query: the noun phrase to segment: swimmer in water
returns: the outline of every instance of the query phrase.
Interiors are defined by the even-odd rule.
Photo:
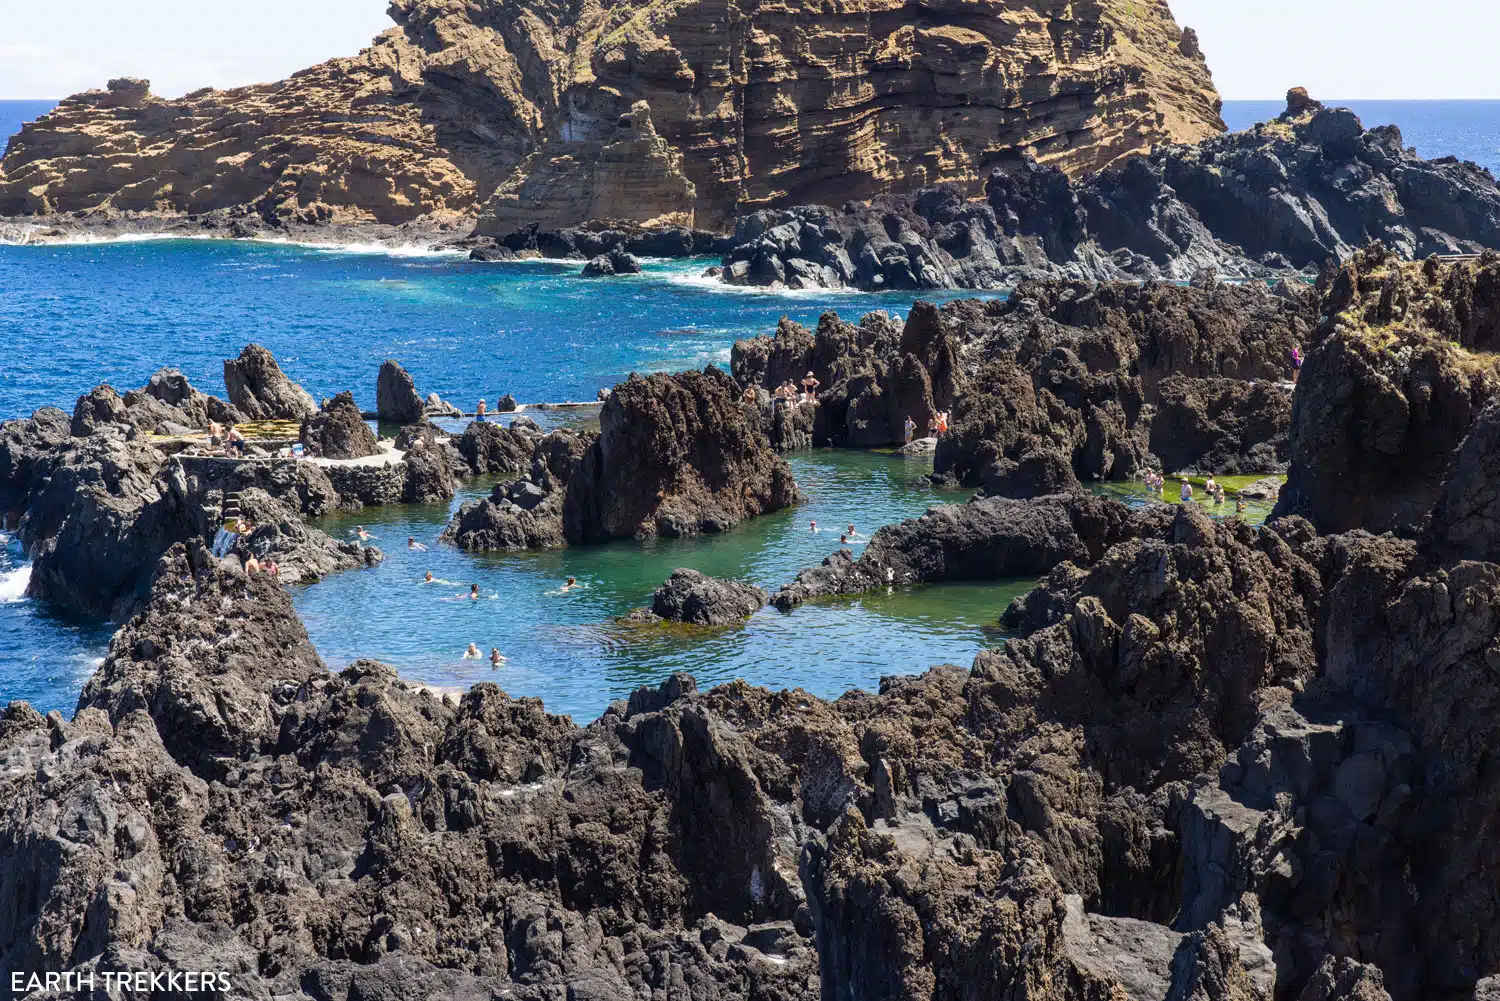
[[[469,600],[476,601],[480,598],[479,588],[477,584],[471,584],[471,589],[468,596]]]
[[[847,528],[847,537],[852,539],[859,537],[859,533],[856,530],[855,525],[851,524]]]
[[[506,662],[507,658],[502,655],[497,648],[492,648],[490,655],[490,661],[493,668],[497,668],[502,664]]]
[[[810,532],[814,533],[818,533],[820,531],[818,527],[816,520],[810,522]]]
[[[576,578],[570,576],[567,580],[565,584],[560,591],[567,592],[577,587],[577,582]]]
[[[356,526],[355,533],[356,538],[362,541],[367,541],[373,537],[369,534],[362,525],[360,526]]]
[[[471,642],[463,655],[463,659],[468,660],[481,658],[482,654],[477,645]]]
[[[408,549],[414,551],[426,551],[427,547],[423,544],[417,542],[413,537],[409,537],[408,542]]]
[[[437,582],[432,571],[427,571],[424,576],[423,580],[420,582],[423,584],[428,584]]]

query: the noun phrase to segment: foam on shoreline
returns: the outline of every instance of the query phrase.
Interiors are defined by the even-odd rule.
[[[26,592],[32,572],[32,567],[28,564],[6,571],[0,571],[0,604],[10,604],[25,600]]]

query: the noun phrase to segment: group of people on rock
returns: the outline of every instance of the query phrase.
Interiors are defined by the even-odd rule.
[[[817,405],[817,392],[821,383],[810,370],[801,382],[800,387],[792,380],[786,380],[771,392],[773,406]],[[750,385],[742,395],[742,399],[746,404],[755,405],[758,401],[758,388]]]

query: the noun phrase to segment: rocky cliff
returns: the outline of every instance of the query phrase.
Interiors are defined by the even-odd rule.
[[[597,218],[721,225],[754,208],[865,197],[951,180],[977,193],[993,168],[1030,156],[1071,173],[1093,170],[1166,141],[1193,142],[1222,130],[1216,93],[1194,35],[1177,27],[1165,0],[985,0],[972,4],[864,0],[833,6],[804,1],[636,0],[606,6],[577,0],[395,0],[390,9],[396,24],[359,55],[314,66],[280,82],[163,100],[129,77],[70,99],[12,140],[0,168],[0,214],[235,213],[244,227],[274,222],[448,222],[481,214],[483,231],[503,234],[527,222],[557,227]]]

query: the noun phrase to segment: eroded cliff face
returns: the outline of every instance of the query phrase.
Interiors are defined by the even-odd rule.
[[[982,0],[978,2],[865,0],[834,6],[803,0],[637,0],[603,5],[579,0],[394,0],[395,26],[356,57],[331,60],[276,83],[161,100],[140,80],[112,80],[110,89],[74,96],[12,141],[0,168],[0,216],[84,211],[199,213],[240,209],[262,217],[303,222],[445,222],[480,214],[483,232],[506,232],[530,223],[559,227],[594,218],[716,226],[757,207],[861,198],[950,180],[979,191],[992,168],[1029,156],[1072,173],[1096,169],[1164,141],[1194,142],[1222,130],[1217,94],[1194,35],[1177,27],[1165,0]]]

